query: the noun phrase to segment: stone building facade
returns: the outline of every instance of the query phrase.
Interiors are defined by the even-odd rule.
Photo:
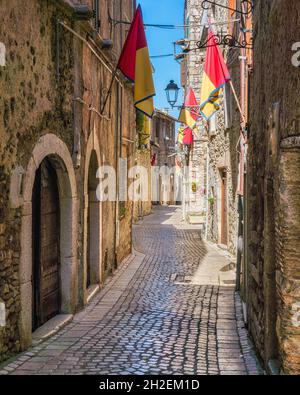
[[[227,96],[225,106],[225,122],[230,138],[230,147],[236,147],[237,155],[230,158],[233,184],[238,195],[239,219],[238,234],[240,238],[238,249],[237,285],[240,289],[244,304],[245,319],[254,344],[263,366],[268,374],[299,374],[300,339],[299,246],[299,142],[299,98],[296,92],[299,85],[299,68],[294,64],[300,55],[292,51],[297,40],[297,26],[299,26],[299,5],[290,6],[284,1],[253,1],[253,11],[242,17],[240,13],[229,12],[229,19],[237,22],[229,24],[229,31],[239,42],[246,41],[247,47],[239,50],[229,49],[227,56],[227,62],[243,115],[242,118],[231,94]],[[235,0],[228,0],[228,7],[240,9],[241,3]]]
[[[200,120],[197,124],[197,130],[194,134],[194,142],[190,150],[189,159],[189,169],[187,191],[185,194],[185,211],[187,219],[191,215],[201,215],[205,218],[207,211],[207,195],[206,191],[207,185],[207,135],[205,127],[205,123]],[[200,51],[191,51],[185,57],[182,63],[182,84],[185,89],[192,87],[195,93],[198,102],[200,101],[203,65],[203,53]],[[200,0],[196,1],[192,0],[185,0],[184,21],[185,25],[190,25],[185,30],[185,38],[191,42],[189,46],[192,47],[196,41],[203,33],[204,29],[201,25],[203,17],[203,11]],[[192,184],[196,184],[196,188],[192,188]]]
[[[247,225],[245,299],[247,303],[249,330],[266,369],[270,372],[280,372],[286,374],[300,374],[300,272],[300,188],[300,141],[299,118],[300,99],[298,93],[300,86],[299,63],[293,64],[300,56],[291,50],[299,38],[300,6],[299,2],[293,2],[293,6],[287,1],[255,1],[253,17],[254,47],[253,51],[254,65],[250,80],[250,119],[248,136],[246,221]]]
[[[144,114],[137,112],[137,131],[136,144],[135,165],[143,168],[147,173],[147,180],[146,191],[142,190],[138,191],[142,194],[142,198],[134,202],[133,217],[135,222],[152,213],[152,195],[151,172],[151,144],[150,144],[152,129],[152,119],[148,118]],[[140,188],[145,188],[145,184],[141,184]]]
[[[56,314],[72,314],[85,305],[93,294],[131,251],[132,202],[125,202],[123,213],[119,215],[119,201],[100,203],[95,194],[99,183],[97,171],[103,164],[119,169],[119,157],[127,159],[128,167],[134,162],[135,118],[132,86],[119,75],[114,85],[109,103],[103,115],[101,109],[115,65],[125,39],[128,26],[111,24],[111,18],[131,21],[136,3],[130,0],[73,1],[69,0],[33,0],[25,4],[19,0],[0,2],[0,31],[1,51],[0,76],[0,310],[5,312],[0,328],[0,361],[31,345],[32,331]]]
[[[234,142],[236,133],[231,133],[229,121],[228,107],[225,102],[226,98],[224,93],[223,103],[219,112],[208,123],[202,119],[198,120],[195,138],[190,157],[190,176],[189,185],[196,181],[197,187],[196,191],[190,190],[188,206],[188,213],[200,215],[205,224],[207,239],[216,243],[225,245],[232,254],[236,254],[237,240],[237,192],[238,166],[236,146]],[[190,26],[186,30],[186,37],[189,41],[188,45],[191,50],[186,56],[182,64],[185,76],[182,83],[186,89],[190,86],[194,89],[198,102],[200,102],[201,91],[205,58],[205,50],[194,50],[197,41],[205,42],[207,38],[207,23],[210,19],[215,33],[226,32],[228,28],[228,10],[221,7],[212,7],[207,10],[203,9],[201,0],[186,0],[185,7],[185,25]],[[224,48],[223,54],[226,59],[228,51]],[[227,0],[218,2],[227,6]]]
[[[161,168],[166,167],[173,171],[175,164],[175,133],[176,135],[175,127],[177,120],[167,113],[160,110],[156,110],[152,121],[151,132],[151,138],[150,142],[151,146],[151,163],[153,168],[155,167],[159,172]],[[174,204],[175,200],[174,191],[173,174],[170,173],[170,193],[169,195],[163,184],[162,179],[165,175],[159,174],[153,175],[153,182],[152,189],[153,187],[152,199],[154,203],[165,204]],[[157,185],[154,184],[156,181]]]

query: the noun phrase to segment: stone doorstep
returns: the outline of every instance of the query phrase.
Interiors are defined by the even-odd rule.
[[[97,284],[93,285],[92,285],[88,288],[87,293],[87,304],[89,304],[93,298],[97,295],[100,290],[100,286]]]
[[[54,335],[74,320],[74,315],[70,314],[59,314],[47,322],[41,327],[36,330],[32,335],[32,346],[35,346],[46,340]],[[134,252],[125,258],[120,266],[120,271],[115,273],[116,275],[111,278],[111,281],[114,285],[121,277],[126,278],[124,282],[121,287],[122,289],[125,288],[132,279],[137,269],[138,269],[144,258],[144,255],[136,251],[132,251]],[[87,308],[94,297],[99,294],[100,288],[99,284],[89,287],[88,291],[87,304],[84,308]],[[110,310],[117,301],[121,295],[118,292],[114,294],[113,301],[115,303],[109,303],[108,307],[104,309],[106,314]],[[113,295],[110,288],[104,296],[100,300],[100,304],[103,299],[103,302],[107,301],[107,295],[109,298]],[[125,272],[126,273],[130,272],[130,276],[126,276]],[[136,267],[132,268],[131,266],[135,263]],[[128,266],[123,269],[122,271],[123,266]]]
[[[228,285],[235,286],[236,282],[236,274],[234,271],[231,271],[227,272],[220,272],[219,275],[219,284],[224,286]]]
[[[71,322],[73,321],[74,315],[70,314],[60,314],[51,319],[42,326],[35,331],[32,335],[32,346],[35,346],[51,337]]]

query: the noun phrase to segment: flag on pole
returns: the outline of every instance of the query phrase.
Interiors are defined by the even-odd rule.
[[[220,97],[222,88],[231,78],[226,64],[223,57],[220,49],[215,40],[215,36],[211,30],[209,32],[208,42],[210,46],[207,48],[206,57],[203,75],[202,89],[200,105],[200,112],[206,120],[209,120],[212,116],[220,107]]]
[[[194,108],[190,108],[194,106],[197,107],[198,105],[193,88],[189,87],[186,95],[184,105],[181,110],[179,117],[179,121],[183,123],[193,129],[199,116]]]
[[[193,131],[188,126],[184,131],[183,144],[186,145],[192,145],[194,141]]]
[[[184,133],[184,129],[181,125],[181,127],[179,127],[178,132],[177,142],[180,144],[183,144]]]
[[[134,95],[135,107],[146,115],[151,118],[154,112],[154,103],[153,98],[156,94],[153,81],[152,70],[147,42],[144,27],[141,7],[139,6],[136,11],[134,18],[121,54],[117,67],[128,79],[135,83]]]

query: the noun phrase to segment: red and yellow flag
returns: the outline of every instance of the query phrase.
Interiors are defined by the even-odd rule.
[[[224,60],[220,49],[218,45],[216,44],[215,37],[212,31],[210,29],[209,33],[208,42],[210,46],[207,48],[205,65],[204,67],[202,87],[200,111],[205,119],[209,120],[212,116],[220,107],[220,97],[222,88],[231,78],[226,64]]]
[[[192,145],[194,141],[193,131],[188,126],[184,131],[183,144],[186,145]]]
[[[177,142],[180,144],[183,144],[184,133],[184,129],[183,127],[179,127],[178,132]]]
[[[154,104],[153,97],[156,95],[152,75],[152,69],[143,21],[141,7],[139,6],[136,11],[133,21],[121,54],[118,64],[118,69],[130,80],[135,83],[134,97],[135,101],[135,107],[146,115],[151,118],[154,112]]]
[[[194,106],[197,108],[198,104],[193,89],[189,86],[186,96],[185,100],[184,105],[181,110],[179,117],[179,121],[181,122],[193,129],[199,116],[194,108],[190,108]]]

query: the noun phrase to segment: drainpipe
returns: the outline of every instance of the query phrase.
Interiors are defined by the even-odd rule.
[[[244,234],[244,201],[240,195],[238,197],[237,209],[238,211],[237,234],[236,244],[237,250],[236,280],[236,291],[240,292],[241,285],[242,261],[243,257],[243,253],[245,241]],[[245,122],[247,122],[248,111],[246,110],[248,103],[246,91],[247,75],[247,55],[245,49],[241,49],[241,53],[239,57],[241,62],[240,67],[240,75],[241,97],[241,105],[243,114],[245,114]],[[242,161],[244,161],[244,157],[241,153],[240,147],[238,150],[240,162],[238,175],[239,179],[240,189],[240,194],[244,189],[244,175],[243,178],[241,173],[245,170],[244,169]],[[241,125],[241,129],[243,129],[247,126],[243,122]],[[240,136],[239,145],[242,138]],[[241,180],[243,180],[243,184],[242,186]],[[243,239],[241,243],[241,238]]]
[[[83,109],[83,105],[79,101],[73,100],[73,120],[74,126],[73,149],[73,163],[75,168],[78,169],[81,164],[81,152],[82,148],[81,145],[82,123],[83,116],[82,113]],[[83,97],[82,72],[83,74],[82,65],[82,56],[83,47],[82,43],[74,37],[73,42],[74,60],[74,98]],[[58,21],[56,26],[60,27],[59,26]]]
[[[117,258],[118,239],[119,235],[119,217],[118,213],[119,205],[119,168],[118,170],[119,164],[119,124],[120,120],[119,115],[120,111],[119,92],[119,87],[117,84],[116,91],[116,112],[115,135],[115,161],[116,183],[116,191],[115,214],[115,230],[114,247],[115,261],[114,263],[114,267],[116,270],[118,265]]]
[[[210,156],[209,141],[207,144],[207,160],[206,177],[207,177],[206,184],[206,217],[205,234],[205,238],[207,242],[208,240],[208,233],[209,215],[209,203],[208,199],[209,189],[210,184],[209,181],[209,166]]]

